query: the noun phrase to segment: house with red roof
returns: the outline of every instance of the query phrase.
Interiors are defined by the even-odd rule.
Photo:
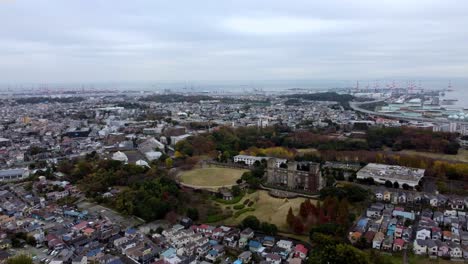
[[[86,228],[82,230],[83,234],[87,236],[91,236],[95,231],[95,229],[91,228],[87,227],[89,228]]]
[[[307,256],[308,250],[305,246],[301,244],[297,244],[294,249],[294,257],[299,257],[297,258],[305,259]]]
[[[404,247],[405,243],[404,239],[398,238],[394,240],[393,249],[393,251],[402,251]]]
[[[85,221],[81,221],[81,222],[72,227],[72,229],[76,231],[80,231],[85,228],[87,227],[88,223]]]
[[[50,249],[54,249],[63,248],[65,244],[64,244],[63,240],[58,237],[57,235],[53,234],[48,234],[46,237],[47,244]]]

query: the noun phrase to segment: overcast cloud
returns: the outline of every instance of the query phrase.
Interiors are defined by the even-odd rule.
[[[66,82],[190,80],[342,79],[399,78],[457,78],[468,77],[468,1],[464,0],[389,0],[385,1],[333,0],[320,1],[226,0],[147,1],[131,0],[0,0],[0,82]]]

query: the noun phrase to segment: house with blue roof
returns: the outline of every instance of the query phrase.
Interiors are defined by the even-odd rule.
[[[362,233],[366,231],[367,230],[368,222],[369,224],[369,219],[367,218],[362,218],[357,222],[356,229]]]
[[[175,256],[176,254],[176,249],[172,248],[170,248],[165,251],[161,253],[161,257],[164,258],[171,258]]]
[[[110,264],[123,264],[122,260],[119,258],[115,258],[117,259],[114,259],[107,263]]]
[[[258,252],[261,247],[262,247],[262,244],[259,242],[255,240],[250,240],[248,244],[249,250],[253,252]]]
[[[269,247],[273,247],[275,244],[275,238],[271,236],[265,236],[263,239],[263,246]]]
[[[95,248],[97,249],[90,250],[86,255],[88,257],[94,257],[98,255],[98,254],[102,252],[103,251],[99,248]]]
[[[83,219],[83,218],[87,217],[87,211],[77,212],[79,211],[71,210],[65,210],[64,212],[64,216],[71,217],[79,219]]]
[[[134,228],[130,228],[125,231],[125,236],[133,236],[136,234],[137,230]]]
[[[389,226],[388,224],[387,231],[387,235],[389,236],[393,236],[395,232],[396,228],[396,225],[392,224],[390,224]]]
[[[401,210],[393,210],[392,215],[396,217],[402,217],[406,219],[415,220],[415,213],[413,212],[409,212]]]

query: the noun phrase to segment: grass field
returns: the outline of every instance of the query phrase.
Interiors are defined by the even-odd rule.
[[[305,198],[283,199],[275,198],[270,196],[267,191],[258,191],[251,194],[246,195],[240,203],[247,199],[255,202],[252,207],[255,211],[245,213],[236,218],[230,218],[225,220],[224,223],[231,225],[235,225],[240,223],[246,217],[250,215],[254,215],[261,221],[268,222],[274,224],[282,231],[287,231],[288,227],[286,221],[286,217],[290,207],[292,207],[295,214],[298,214],[300,204],[305,200]]]
[[[226,168],[214,167],[210,167],[208,168],[199,168],[188,171],[181,174],[180,179],[183,183],[191,185],[204,187],[223,186],[228,186],[236,184],[236,180],[240,179],[243,173],[248,170]]]
[[[417,155],[430,158],[445,160],[449,161],[462,162],[468,162],[468,150],[462,149],[460,149],[458,154],[456,155],[450,155],[441,153],[421,152],[410,150],[403,150],[399,152],[395,152],[398,153],[414,155]]]
[[[301,149],[296,149],[296,150],[299,154],[310,153],[319,153],[317,149],[315,148],[305,148]]]

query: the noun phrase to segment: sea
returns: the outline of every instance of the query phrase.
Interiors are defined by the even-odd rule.
[[[305,91],[316,92],[324,91],[353,89],[359,81],[359,88],[372,87],[388,87],[394,84],[397,87],[408,87],[409,84],[429,90],[435,90],[450,89],[442,99],[453,99],[458,100],[449,107],[464,108],[468,109],[468,78],[461,78],[452,80],[444,79],[406,80],[407,79],[393,80],[283,80],[261,80],[239,81],[175,81],[109,82],[99,82],[93,83],[89,82],[79,83],[46,83],[36,84],[32,83],[16,84],[0,84],[0,93],[22,91],[26,92],[41,90],[57,91],[70,89],[83,90],[88,90],[101,89],[113,91],[117,90],[126,91],[167,92],[202,92],[208,94],[246,94],[251,92],[280,93],[286,91],[292,92],[297,91]]]

